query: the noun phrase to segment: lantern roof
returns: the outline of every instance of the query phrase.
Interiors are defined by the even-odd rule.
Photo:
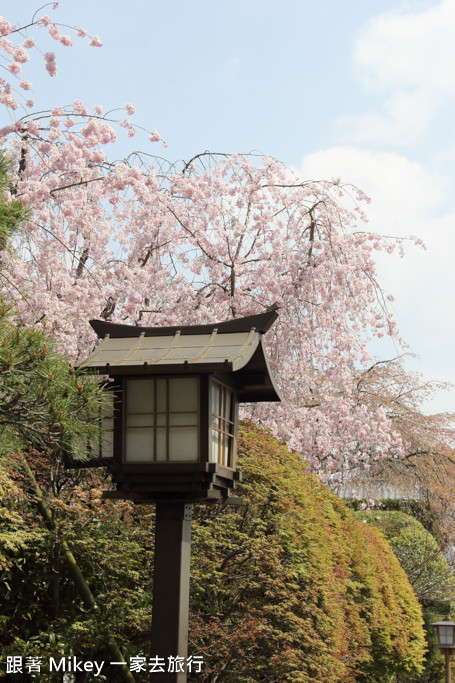
[[[107,334],[112,338],[116,338],[137,337],[142,334],[146,337],[151,337],[173,335],[178,332],[182,335],[191,335],[212,333],[215,329],[220,333],[248,332],[254,327],[257,332],[264,335],[270,328],[278,317],[276,310],[272,310],[264,313],[241,318],[236,318],[221,322],[205,324],[168,326],[162,327],[145,327],[130,325],[119,324],[100,320],[89,320],[90,324],[98,336],[103,339]]]
[[[164,327],[142,327],[118,324],[93,319],[89,323],[102,340],[89,357],[78,366],[82,369],[90,369],[102,374],[115,376],[122,375],[157,374],[186,372],[205,373],[236,373],[240,401],[280,401],[281,397],[271,372],[261,337],[271,326],[278,316],[275,310],[266,313],[212,324]]]

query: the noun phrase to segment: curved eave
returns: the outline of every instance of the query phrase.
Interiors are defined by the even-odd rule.
[[[259,350],[255,358],[254,366],[248,364],[238,371],[234,371],[231,363],[203,363],[196,365],[153,365],[131,366],[89,365],[85,365],[81,368],[88,373],[113,377],[139,376],[208,374],[219,375],[221,380],[226,373],[231,374],[236,378],[238,397],[240,403],[255,402],[282,402],[282,396],[271,373],[267,359]],[[262,356],[263,362],[260,364],[256,363]]]
[[[267,330],[277,317],[277,313],[273,311],[268,313],[216,324],[166,328],[145,328],[107,323],[103,321],[90,321],[97,334],[105,333],[104,337],[88,358],[80,364],[79,368],[101,375],[108,375],[112,377],[155,375],[214,374],[221,377],[227,373],[234,377],[240,402],[281,401],[281,396],[272,374],[262,340],[263,331]]]
[[[105,337],[86,360],[81,363],[79,367],[103,367],[107,365],[112,369],[128,368],[133,372],[140,372],[141,365],[157,367],[166,365],[198,367],[202,365],[212,365],[218,366],[229,363],[235,371],[246,365],[254,353],[260,341],[261,335],[253,328],[247,332],[231,333],[221,333],[215,328],[211,333],[187,335],[182,335],[178,330],[174,335],[145,337],[144,333],[134,337]]]
[[[78,367],[83,370],[101,375],[108,375],[112,377],[181,374],[231,374],[235,377],[240,402],[282,401],[281,395],[274,379],[260,335],[255,334],[256,338],[243,353],[232,360],[216,361],[209,362],[201,357],[198,362],[191,363],[187,362],[169,363],[165,359],[157,363],[133,363],[126,361],[115,363],[103,362],[96,352]],[[102,341],[98,349],[104,345]]]
[[[281,402],[283,399],[280,391],[273,376],[264,347],[262,337],[254,353],[247,364],[242,368],[234,373],[239,383],[238,396],[240,402]]]
[[[107,322],[102,320],[89,320],[90,324],[100,339],[107,335],[111,338],[121,338],[138,337],[142,334],[146,337],[168,336],[176,334],[178,332],[182,335],[207,334],[211,334],[215,328],[220,333],[230,333],[247,332],[254,328],[261,334],[265,334],[270,328],[277,318],[278,314],[276,310],[272,310],[265,313],[215,323],[195,325],[186,325],[162,327],[144,327]]]

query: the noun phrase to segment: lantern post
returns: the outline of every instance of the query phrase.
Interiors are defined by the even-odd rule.
[[[158,664],[152,679],[158,683],[185,683],[187,679],[187,657],[192,507],[194,502],[242,504],[241,499],[232,494],[242,474],[236,470],[236,452],[239,402],[281,401],[280,395],[271,372],[262,338],[277,318],[277,311],[211,324],[154,328],[123,325],[95,320],[89,322],[102,341],[79,367],[110,378],[112,410],[103,415],[99,452],[78,466],[108,466],[117,490],[103,493],[105,498],[130,500],[137,504],[156,504],[151,653]]]

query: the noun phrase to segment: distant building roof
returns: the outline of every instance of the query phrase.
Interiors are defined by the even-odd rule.
[[[334,492],[341,498],[348,499],[366,499],[371,498],[375,500],[423,500],[423,493],[417,484],[408,483],[408,486],[402,485],[371,476],[363,475],[363,476],[333,487]]]

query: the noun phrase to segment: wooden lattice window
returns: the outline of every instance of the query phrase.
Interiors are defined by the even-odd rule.
[[[124,460],[128,462],[196,462],[199,458],[199,377],[164,377],[162,378],[141,378],[125,380],[125,433]]]
[[[223,466],[230,468],[234,466],[233,460],[234,452],[235,400],[234,392],[227,386],[215,380],[212,380],[211,391],[211,447],[210,460]]]

